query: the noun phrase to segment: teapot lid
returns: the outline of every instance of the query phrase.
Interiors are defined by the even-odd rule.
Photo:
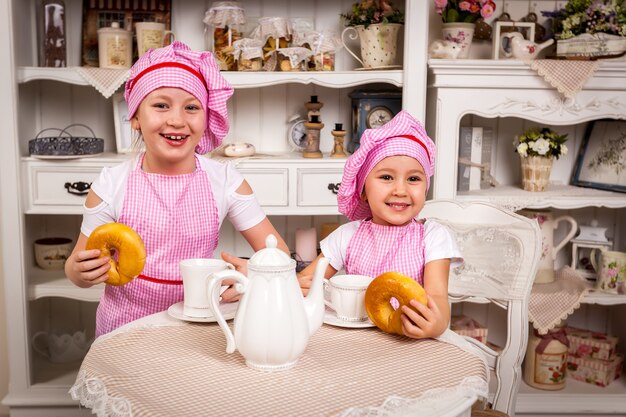
[[[282,250],[277,248],[278,243],[276,238],[273,234],[269,234],[266,238],[266,248],[258,251],[252,256],[247,264],[257,267],[295,267],[295,261]]]

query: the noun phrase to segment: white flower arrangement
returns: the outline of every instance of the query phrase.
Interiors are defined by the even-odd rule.
[[[553,157],[557,159],[561,156],[567,154],[568,150],[565,144],[567,138],[567,134],[561,135],[548,128],[544,128],[540,130],[533,128],[528,130],[523,134],[514,139],[515,150],[521,157],[536,156],[540,156],[549,158]]]

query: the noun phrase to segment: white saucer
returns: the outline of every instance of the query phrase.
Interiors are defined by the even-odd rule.
[[[188,316],[183,313],[184,309],[184,302],[181,302],[174,304],[169,307],[167,311],[170,316],[176,319],[191,322],[199,322],[208,323],[217,322],[216,317],[211,314],[209,317],[192,317]],[[220,303],[220,310],[224,316],[225,320],[229,320],[235,317],[239,302],[235,302],[231,303]]]
[[[326,308],[323,321],[326,324],[338,327],[349,328],[370,328],[375,326],[369,319],[364,321],[357,321],[353,322],[342,320],[337,317],[335,312]]]
[[[387,66],[382,66],[366,68],[362,67],[353,69],[356,71],[368,71],[387,70],[393,70],[400,69],[403,67],[400,65],[391,65]]]

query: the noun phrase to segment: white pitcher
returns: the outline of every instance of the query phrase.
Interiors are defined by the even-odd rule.
[[[577,232],[578,228],[576,220],[572,216],[565,215],[555,218],[549,210],[524,210],[519,213],[529,218],[537,220],[542,233],[542,250],[539,265],[534,282],[537,283],[549,283],[555,280],[554,264],[556,259],[557,253],[572,239]],[[565,237],[559,243],[555,245],[554,240],[554,233],[561,221],[567,221],[570,225],[570,229]]]
[[[309,338],[322,324],[325,308],[323,293],[323,278],[329,260],[321,257],[316,267],[310,291],[307,297],[303,297],[296,275],[296,262],[281,250],[277,248],[277,239],[272,234],[266,238],[266,248],[255,253],[248,262],[248,277],[236,271],[223,271],[215,273],[209,287],[211,308],[227,340],[227,353],[232,353],[237,348],[250,368],[269,371],[288,369],[294,365],[307,346]],[[234,320],[234,337],[218,306],[220,290],[223,279],[236,279],[235,289],[242,294],[238,309]]]

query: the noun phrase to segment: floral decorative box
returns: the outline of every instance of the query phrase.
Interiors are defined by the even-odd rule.
[[[598,359],[608,360],[612,358],[618,341],[617,337],[598,332],[570,327],[566,327],[566,332],[570,345],[569,344],[568,354],[583,358],[588,357]]]
[[[488,329],[482,326],[475,320],[469,317],[462,315],[452,316],[451,319],[450,329],[460,335],[467,336],[471,337],[476,339],[482,343],[486,343],[487,339]]]
[[[613,358],[609,360],[594,359],[588,357],[584,358],[568,355],[567,372],[567,377],[599,386],[604,387],[608,386],[612,381],[619,378],[621,374],[624,356],[620,354],[615,354]]]

